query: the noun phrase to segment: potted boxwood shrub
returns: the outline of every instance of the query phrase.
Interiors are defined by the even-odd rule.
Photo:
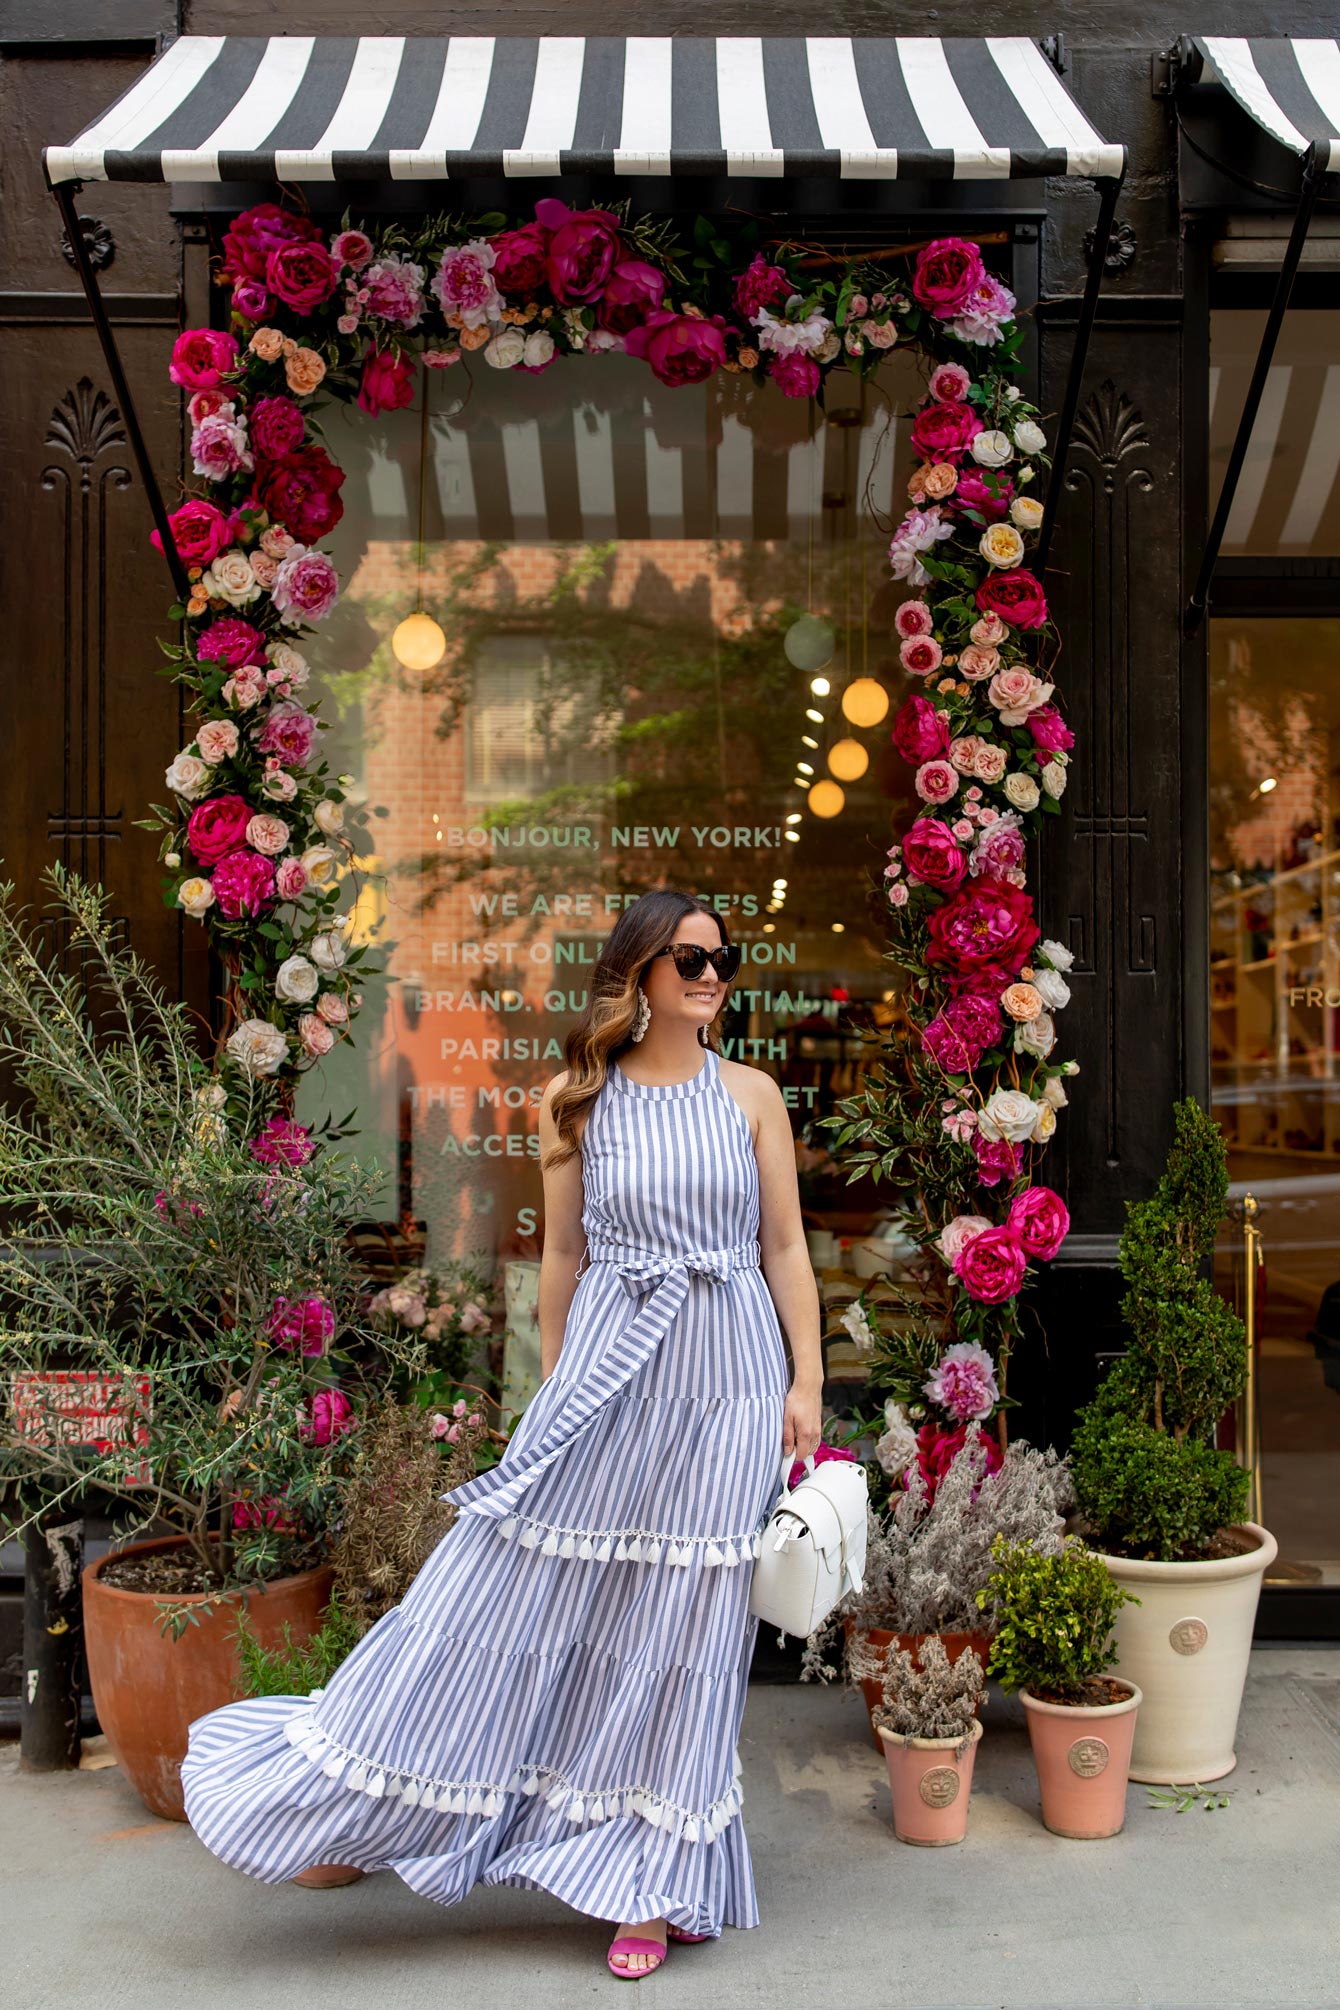
[[[924,1640],[916,1657],[904,1647],[882,1656],[878,1676],[882,1698],[874,1713],[874,1726],[885,1751],[892,1801],[895,1834],[901,1841],[920,1846],[942,1846],[961,1842],[965,1836],[975,1753],[983,1729],[977,1712],[982,1702],[985,1678],[982,1658],[970,1647],[951,1660],[943,1640],[933,1636]]]
[[[978,1602],[993,1605],[999,1617],[987,1671],[1007,1693],[1018,1692],[1024,1705],[1039,1784],[1044,1825],[1054,1832],[1073,1839],[1097,1839],[1117,1834],[1124,1824],[1129,1755],[1142,1698],[1137,1683],[1105,1674],[1116,1658],[1112,1632],[1118,1610],[1133,1595],[1113,1580],[1098,1557],[1073,1537],[1049,1555],[1029,1546],[998,1540],[993,1546],[993,1571]]]
[[[928,1639],[942,1640],[951,1661],[970,1649],[985,1663],[995,1614],[979,1610],[978,1594],[989,1577],[991,1545],[998,1534],[1051,1551],[1059,1546],[1072,1497],[1066,1465],[1053,1450],[1039,1450],[1018,1439],[1002,1454],[997,1441],[982,1430],[916,1435],[905,1425],[905,1463],[884,1515],[870,1510],[865,1579],[861,1593],[848,1593],[806,1646],[801,1676],[837,1674],[839,1663],[826,1660],[842,1628],[841,1666],[846,1680],[860,1683],[877,1749],[880,1745],[874,1714],[882,1703],[881,1670],[885,1655],[904,1648],[916,1659]]]
[[[1133,1779],[1166,1783],[1216,1780],[1234,1768],[1236,1730],[1262,1578],[1278,1551],[1272,1534],[1243,1517],[1250,1476],[1214,1439],[1221,1417],[1245,1393],[1247,1366],[1244,1325],[1214,1289],[1208,1271],[1228,1189],[1226,1158],[1220,1131],[1190,1098],[1176,1106],[1176,1139],[1153,1197],[1129,1206],[1119,1258],[1127,1288],[1121,1306],[1131,1341],[1077,1421],[1071,1457],[1082,1527],[1116,1580],[1137,1590],[1141,1602],[1119,1614],[1116,1637],[1122,1665],[1145,1693],[1131,1761]]]
[[[9,886],[0,888],[0,1053],[23,1097],[0,1112],[0,1195],[8,1230],[0,1255],[0,1473],[11,1532],[55,1503],[89,1495],[120,1509],[113,1550],[83,1572],[87,1660],[98,1718],[125,1773],[154,1813],[183,1818],[178,1770],[191,1720],[231,1698],[239,1670],[233,1620],[241,1603],[262,1647],[305,1638],[317,1629],[332,1585],[325,1547],[366,1392],[397,1362],[412,1373],[423,1353],[408,1336],[376,1335],[361,1312],[362,1282],[347,1232],[371,1210],[380,1175],[335,1152],[257,1101],[230,1100],[199,1057],[187,1009],[165,1001],[148,972],[115,940],[102,895],[53,867],[55,926],[47,933],[26,929]],[[71,1397],[98,1408],[97,1437],[78,1416]]]

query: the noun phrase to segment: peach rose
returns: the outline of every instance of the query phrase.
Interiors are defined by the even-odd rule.
[[[298,396],[310,395],[318,388],[326,373],[326,365],[319,353],[309,347],[295,347],[292,354],[287,356],[285,362],[285,376],[290,389]]]
[[[280,330],[270,327],[262,327],[255,330],[248,345],[249,350],[266,362],[276,361],[283,352],[284,338]]]
[[[328,1024],[318,1013],[309,1012],[301,1015],[297,1030],[300,1043],[305,1054],[314,1057],[320,1057],[329,1053],[334,1044],[335,1036]]]
[[[972,775],[978,772],[977,764],[984,742],[977,736],[964,736],[951,741],[948,751],[950,761],[959,772],[966,775]]]
[[[1001,996],[1001,1005],[1008,1015],[1016,1021],[1022,1022],[1035,1020],[1043,1010],[1043,1002],[1040,994],[1031,983],[1017,982],[1008,987]]]
[[[984,741],[977,757],[975,772],[980,780],[990,785],[1000,784],[1004,776],[1008,757],[1005,748]]]
[[[491,330],[486,325],[479,327],[462,327],[459,334],[459,341],[462,349],[473,351],[485,347],[491,338]]]
[[[1000,668],[999,652],[995,647],[976,643],[969,643],[962,649],[957,660],[957,667],[961,677],[971,682],[980,682],[994,677]]]
[[[197,745],[201,758],[212,765],[230,758],[236,753],[239,742],[239,733],[236,723],[230,720],[211,720],[201,726],[197,735]]]
[[[1005,640],[1009,632],[1008,625],[993,611],[982,615],[971,625],[970,636],[973,643],[986,646],[998,645]]]
[[[923,486],[926,496],[932,500],[940,500],[953,493],[957,486],[957,470],[950,462],[940,462],[933,465],[927,470]]]

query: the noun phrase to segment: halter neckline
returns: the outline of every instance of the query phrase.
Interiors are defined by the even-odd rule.
[[[717,1057],[714,1049],[707,1046],[699,1073],[683,1082],[665,1085],[652,1085],[635,1082],[622,1070],[617,1061],[611,1061],[607,1075],[621,1092],[650,1099],[666,1100],[688,1096],[699,1092],[707,1086],[712,1076]]]

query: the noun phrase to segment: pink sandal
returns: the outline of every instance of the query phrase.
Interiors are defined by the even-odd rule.
[[[632,1935],[626,1935],[615,1938],[607,1953],[607,1963],[612,1973],[624,1979],[639,1979],[655,1971],[664,1960],[666,1951],[661,1943],[647,1937]],[[637,1970],[616,1963],[613,1957],[619,1951],[629,1956],[633,1953],[653,1954],[657,1957],[645,1968]]]

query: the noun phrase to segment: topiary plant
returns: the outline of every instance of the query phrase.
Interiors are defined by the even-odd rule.
[[[1028,1544],[997,1538],[992,1549],[994,1569],[977,1602],[983,1608],[993,1602],[999,1618],[987,1670],[1007,1693],[1025,1688],[1039,1700],[1074,1704],[1097,1699],[1091,1687],[1117,1659],[1113,1636],[1117,1612],[1125,1602],[1141,1602],[1110,1576],[1100,1556],[1071,1536],[1057,1552],[1046,1554]]]
[[[1081,1513],[1101,1544],[1112,1553],[1166,1560],[1190,1560],[1207,1553],[1219,1531],[1244,1513],[1250,1476],[1213,1441],[1219,1420],[1246,1388],[1245,1328],[1233,1310],[1215,1291],[1207,1270],[1225,1207],[1228,1179],[1223,1139],[1213,1120],[1190,1098],[1176,1105],[1176,1136],[1163,1174],[1152,1197],[1130,1205],[1120,1250],[1120,1267],[1127,1286],[1121,1307],[1132,1344],[1107,1374],[1095,1398],[1078,1415],[1070,1463]]]

